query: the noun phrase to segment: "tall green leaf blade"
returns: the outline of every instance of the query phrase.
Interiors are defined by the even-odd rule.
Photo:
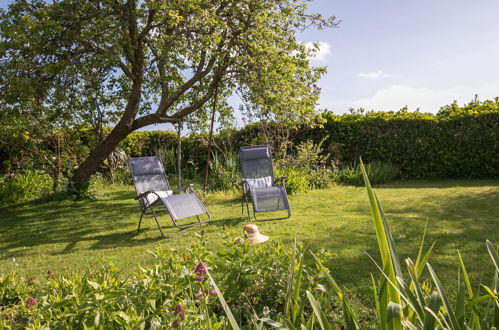
[[[306,294],[309,300],[313,310],[321,327],[322,330],[331,330],[331,326],[328,321],[326,315],[322,310],[320,305],[313,295],[312,295],[307,289]]]
[[[285,329],[290,329],[281,323],[277,321],[273,320],[269,318],[259,318],[259,320],[274,327],[275,328],[284,330]]]
[[[360,161],[360,165],[364,180],[369,200],[371,207],[371,211],[375,229],[376,235],[384,269],[387,268],[387,273],[392,283],[397,283],[396,276],[396,272],[394,264],[398,264],[398,271],[400,269],[395,251],[395,246],[392,239],[387,222],[383,220],[382,214],[379,203],[375,194],[371,187],[365,168],[361,159]],[[386,288],[388,290],[386,293],[388,302],[392,301],[399,304],[401,303],[401,299],[396,290],[392,286],[386,285],[388,286],[381,286],[380,289]],[[382,298],[379,303],[383,303]],[[384,295],[380,294],[381,298]]]
[[[429,258],[436,243],[435,241],[430,247],[417,265],[417,269],[416,267],[417,273],[417,278],[419,279]]]
[[[469,299],[472,299],[473,297],[473,292],[471,286],[471,285],[467,271],[462,257],[459,250],[457,252],[460,263],[460,266],[463,274],[464,280],[466,287]]]
[[[401,322],[401,307],[400,305],[393,302],[389,302],[387,310],[387,318],[388,330],[392,330],[399,329],[402,327]]]
[[[328,273],[330,272],[325,271],[326,278],[332,286],[333,290],[340,300],[342,304],[343,310],[343,314],[345,321],[345,325],[348,330],[352,330],[359,329],[360,327],[357,316],[353,310],[347,298],[343,293],[341,287],[337,283],[333,277]],[[328,270],[317,257],[311,252],[310,252],[316,261],[317,265],[323,269]]]
[[[231,311],[220,290],[216,284],[214,280],[208,271],[207,270],[207,274],[210,280],[211,285],[212,285],[215,290],[224,310],[229,320],[229,322],[234,330],[239,330],[240,328],[235,319]]]
[[[486,240],[486,245],[489,253],[495,266],[496,270],[496,272],[499,272],[499,258],[496,250],[492,244],[489,240]]]
[[[437,315],[441,305],[441,300],[439,295],[437,291],[433,291],[430,297],[429,307],[425,307],[426,314],[424,323],[423,328],[425,330],[430,330],[435,329],[435,323],[437,320],[441,326],[441,323]]]
[[[427,266],[431,276],[435,284],[443,303],[450,321],[450,325],[452,326],[452,329],[461,329],[458,322],[455,314],[448,300],[443,287],[435,272],[432,267],[428,262]]]

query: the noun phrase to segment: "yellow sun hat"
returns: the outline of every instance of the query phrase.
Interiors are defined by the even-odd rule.
[[[257,244],[265,242],[269,240],[269,237],[261,234],[259,231],[258,226],[254,224],[246,224],[243,229],[248,237],[248,240],[250,244]]]

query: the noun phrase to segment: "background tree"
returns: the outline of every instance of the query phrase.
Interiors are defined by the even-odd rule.
[[[220,95],[228,95],[235,91],[255,110],[286,120],[306,120],[312,118],[319,91],[314,85],[326,68],[312,68],[308,59],[317,49],[309,49],[296,39],[296,32],[311,26],[319,28],[335,26],[335,17],[325,18],[318,14],[307,14],[305,0],[184,0],[172,1],[160,0],[130,1],[116,0],[89,1],[83,0],[34,1],[15,0],[0,17],[1,38],[0,43],[0,93],[1,105],[19,111],[31,111],[29,105],[34,103],[68,122],[89,121],[88,112],[101,114],[100,121],[105,119],[117,124],[103,138],[74,172],[72,183],[79,189],[85,186],[90,177],[121,141],[132,131],[157,123],[174,123],[186,117],[201,114],[206,111],[204,107],[218,88]]]

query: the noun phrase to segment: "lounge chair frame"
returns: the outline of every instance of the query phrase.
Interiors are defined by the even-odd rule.
[[[158,211],[165,211],[169,214],[174,226],[180,229],[188,228],[197,225],[201,225],[211,220],[211,215],[203,204],[196,195],[192,184],[187,185],[176,190],[168,197],[161,197],[157,191],[167,191],[171,190],[161,162],[160,158],[156,156],[150,157],[142,157],[130,158],[128,162],[137,195],[134,199],[138,200],[141,212],[137,232],[140,232],[141,223],[144,215],[153,215],[158,228],[162,237],[165,237],[161,228],[157,215]],[[176,222],[183,218],[174,216],[176,213],[174,208],[168,200],[173,196],[183,196],[187,196],[183,199],[190,199],[190,202],[195,202],[202,212],[190,215],[187,217],[194,216],[197,218],[197,222],[181,225]],[[143,191],[140,187],[144,185],[139,181],[139,176],[146,176],[149,174],[140,171],[140,175],[135,175],[139,170],[133,167],[141,163],[153,165],[154,172],[151,173],[150,176],[155,176],[156,180],[152,185],[156,188]],[[158,197],[154,202],[150,203],[147,197],[150,194],[154,194]],[[209,219],[202,221],[199,216],[205,213]],[[160,207],[160,210],[155,209],[155,207]],[[173,197],[177,199],[180,197]],[[185,194],[179,194],[183,192]]]
[[[287,219],[291,216],[291,212],[285,186],[285,182],[286,176],[283,176],[276,179],[274,177],[272,159],[269,145],[257,145],[255,146],[245,146],[240,148],[239,156],[241,171],[243,179],[240,183],[242,186],[242,193],[241,210],[244,215],[244,204],[246,204],[247,216],[249,222],[251,219],[249,205],[250,199],[252,203],[253,215],[254,219],[261,222],[265,221],[280,220]],[[255,150],[258,149],[266,149],[266,156],[262,157],[266,159],[268,166],[267,170],[269,175],[271,178],[272,186],[267,188],[279,188],[283,202],[287,206],[284,208],[279,208],[273,211],[284,210],[287,210],[287,216],[274,218],[260,219],[257,217],[257,213],[272,212],[272,211],[261,211],[257,210],[255,198],[256,197],[254,193],[252,193],[252,188],[248,182],[249,176],[245,169],[244,162],[245,162],[244,155],[245,151]],[[279,183],[279,185],[275,184]]]

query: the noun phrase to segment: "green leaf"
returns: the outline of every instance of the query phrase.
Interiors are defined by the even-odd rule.
[[[401,319],[401,308],[399,304],[393,302],[389,302],[387,309],[387,319],[388,329],[391,330],[400,329],[402,328]]]
[[[280,329],[289,329],[281,323],[276,321],[269,318],[259,318],[259,320],[272,326],[275,328]]]
[[[312,306],[314,312],[320,325],[322,330],[330,330],[331,326],[327,320],[327,318],[325,314],[322,310],[320,305],[313,295],[312,295],[307,289],[306,294]]]
[[[464,280],[466,286],[469,299],[472,299],[473,297],[473,292],[471,286],[471,284],[469,278],[464,262],[460,253],[459,250],[457,252],[460,263],[461,269],[463,274]]]
[[[213,286],[215,290],[225,312],[229,320],[229,322],[234,330],[239,330],[240,328],[235,319],[229,307],[222,294],[211,275],[207,269],[207,274],[210,280],[211,285]]]
[[[452,329],[461,329],[458,322],[455,314],[448,300],[443,287],[435,272],[432,267],[428,262],[427,265],[431,276],[435,284],[443,303],[448,315]]]
[[[496,272],[499,272],[499,258],[495,248],[489,240],[486,240],[486,245],[489,253],[495,266],[496,270]]]

